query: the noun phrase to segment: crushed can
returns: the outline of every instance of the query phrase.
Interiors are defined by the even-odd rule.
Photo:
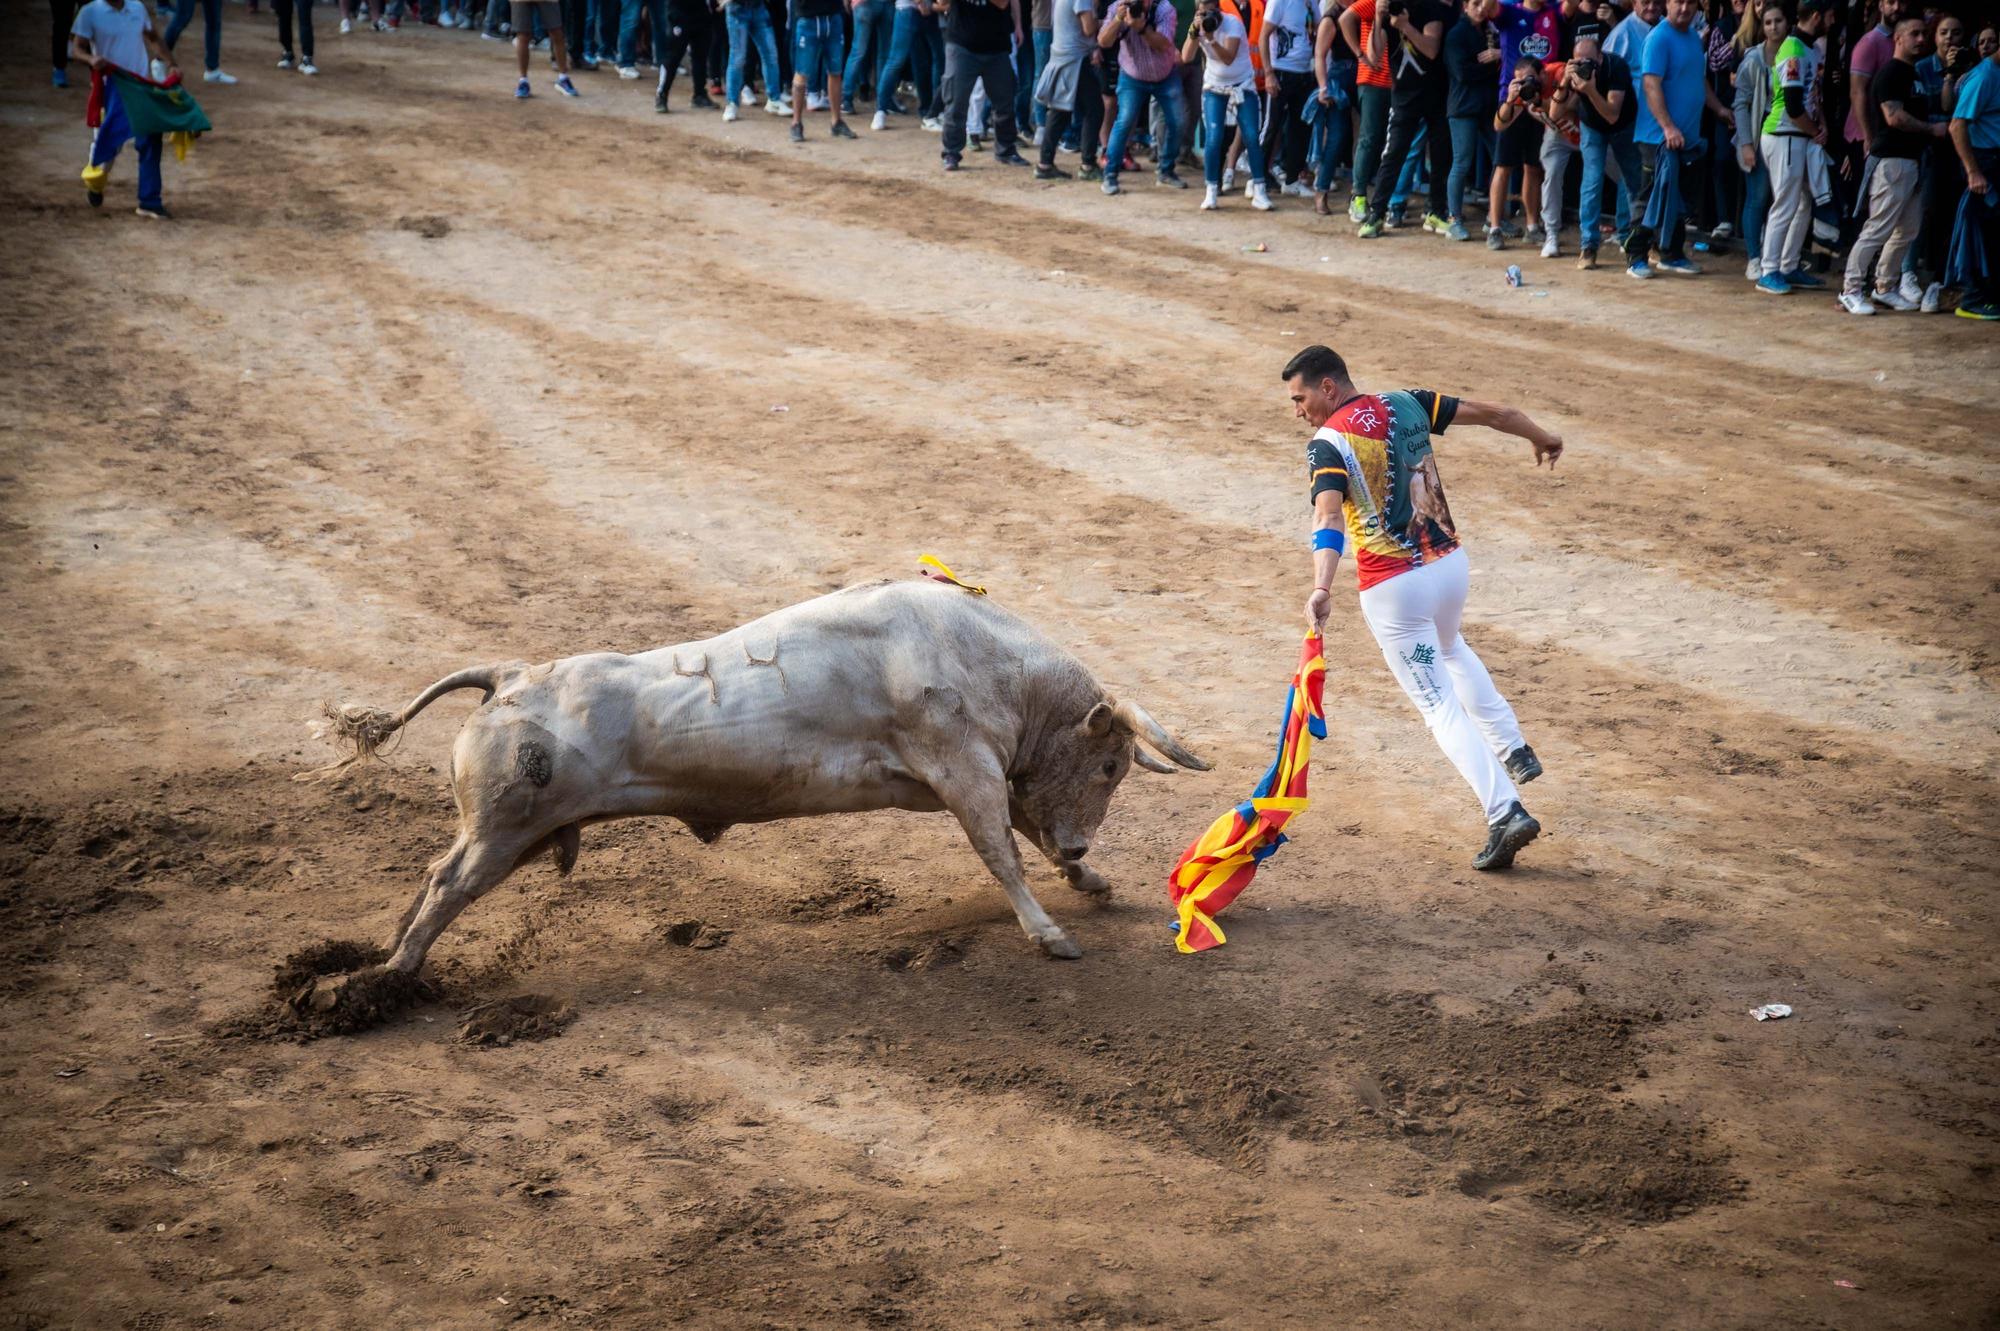
[[[1523,276],[1520,267],[1515,264],[1510,264],[1505,271],[1506,283],[1511,288],[1520,288],[1523,283]]]

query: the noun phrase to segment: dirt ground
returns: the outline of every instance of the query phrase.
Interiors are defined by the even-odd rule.
[[[916,127],[793,149],[774,119],[652,114],[647,86],[588,77],[583,101],[512,103],[503,48],[439,30],[340,38],[322,5],[319,80],[277,75],[271,20],[229,8],[225,51],[240,87],[203,89],[218,131],[167,173],[171,228],[132,217],[128,160],[101,216],[82,206],[83,93],[45,87],[40,9],[8,9],[0,201],[7,232],[0,687],[0,1258],[9,1327],[651,1326],[1972,1327],[2000,1323],[1995,926],[2000,341],[1954,318],[1840,319],[1827,296],[1764,302],[1733,271],[1645,286],[1517,252],[1529,285],[1507,289],[1497,255],[1405,234],[1366,246],[1302,208],[1200,215],[1188,195],[1036,185],[977,156],[950,178]],[[303,947],[384,938],[454,823],[443,767],[465,694],[421,717],[389,760],[320,785],[291,779],[331,756],[307,731],[322,698],[394,705],[460,665],[675,643],[852,581],[907,573],[938,552],[1179,730],[1218,770],[1127,781],[1092,858],[1119,890],[1098,908],[1042,873],[1036,888],[1088,955],[1042,960],[949,820],[891,814],[737,829],[711,847],[665,821],[591,828],[571,879],[538,862],[466,914],[435,950],[432,997],[366,1033],[301,1042],[282,1030],[274,971]],[[1227,919],[1230,946],[1196,959],[1172,951],[1163,881],[1174,855],[1266,765],[1305,588],[1302,436],[1275,379],[1286,355],[1315,338],[1343,347],[1365,385],[1434,387],[1523,402],[1569,440],[1554,476],[1500,435],[1452,431],[1440,455],[1476,574],[1468,628],[1549,767],[1531,802],[1550,831],[1508,876],[1472,874],[1478,815],[1382,665],[1343,586],[1329,642],[1334,723],[1297,836]]]

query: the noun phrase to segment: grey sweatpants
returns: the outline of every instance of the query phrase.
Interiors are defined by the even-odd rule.
[[[1877,269],[1876,289],[1891,290],[1900,282],[1903,257],[1920,232],[1923,210],[1919,181],[1919,163],[1914,159],[1876,158],[1873,163],[1868,218],[1851,250],[1845,272],[1845,290],[1850,293],[1866,292],[1871,265]]]
[[[981,54],[952,42],[946,42],[944,77],[941,91],[944,107],[941,151],[944,158],[956,160],[962,154],[966,141],[968,110],[975,84],[982,81],[990,104],[989,111],[996,140],[996,150],[1002,154],[1017,151],[1015,109],[1017,83],[1012,55],[1007,52]]]
[[[1765,276],[1795,271],[1799,266],[1812,226],[1813,199],[1807,166],[1813,141],[1801,135],[1778,135],[1765,133],[1759,143],[1769,170],[1772,199],[1766,218],[1760,253],[1761,270]]]

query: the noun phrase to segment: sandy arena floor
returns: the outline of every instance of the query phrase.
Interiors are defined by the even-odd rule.
[[[264,1328],[591,1326],[1981,1327],[2000,1319],[1994,912],[2000,733],[2000,340],[1951,318],[1842,319],[1829,297],[1757,298],[1728,259],[1699,282],[1636,282],[1405,234],[1366,246],[1304,208],[1198,215],[1190,195],[1037,185],[976,155],[951,179],[917,128],[792,148],[775,119],[652,114],[648,86],[589,76],[584,101],[512,103],[504,48],[437,29],[340,38],[322,5],[319,80],[278,75],[271,20],[230,7],[225,51],[241,87],[202,89],[218,131],[167,175],[170,229],[132,217],[129,158],[102,216],[82,206],[83,94],[44,86],[42,9],[11,8],[4,68],[5,368],[0,678],[1,1303],[11,1327]],[[467,695],[421,717],[393,759],[330,785],[290,780],[329,755],[306,731],[321,698],[394,705],[462,664],[651,646],[701,635],[846,582],[909,573],[926,550],[965,570],[1218,760],[1215,774],[1131,777],[1092,857],[1120,891],[1097,909],[1042,872],[1037,891],[1088,952],[1074,965],[1041,960],[947,818],[885,815],[738,829],[710,848],[665,821],[593,828],[569,881],[538,862],[464,916],[433,954],[442,996],[365,1035],[278,1039],[273,967],[311,943],[384,937],[453,824],[443,765]],[[1199,960],[1172,952],[1162,879],[1178,850],[1263,770],[1305,591],[1302,437],[1275,376],[1290,351],[1317,338],[1342,347],[1364,381],[1519,400],[1565,432],[1570,451],[1553,477],[1500,435],[1452,432],[1440,455],[1476,572],[1468,629],[1550,769],[1530,793],[1551,833],[1506,877],[1471,873],[1478,816],[1386,671],[1343,585],[1330,638],[1335,725],[1295,840],[1229,918],[1231,945]],[[557,1038],[476,1045],[457,1036],[464,1010],[520,994],[575,1012]]]

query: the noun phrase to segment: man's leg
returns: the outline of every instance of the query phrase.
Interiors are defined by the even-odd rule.
[[[995,135],[996,151],[998,156],[1018,155],[1018,122],[1016,118],[1017,94],[1015,56],[1011,53],[982,56],[982,73],[991,106],[990,125]]]
[[[1389,111],[1389,90],[1371,85],[1360,85],[1357,89],[1360,122],[1355,154],[1353,180],[1357,195],[1368,192],[1379,171]]]
[[[141,209],[158,210],[163,207],[162,154],[162,136],[157,133],[136,138],[135,145],[138,158],[138,202]]]
[[[1264,155],[1262,145],[1262,120],[1263,110],[1260,96],[1252,89],[1245,89],[1238,110],[1239,128],[1247,131],[1240,135],[1250,179],[1268,189],[1270,183],[1267,160]]]
[[[277,21],[278,35],[283,58],[288,61],[294,59],[295,48],[293,39],[294,19],[294,0],[273,0],[273,8]]]
[[[1032,34],[1034,57],[1030,88],[1038,84],[1051,56],[1053,32],[1047,29],[1035,29]],[[1037,102],[1033,109],[1034,122],[1038,128],[1046,125],[1046,109]]]
[[[1545,129],[1539,157],[1543,179],[1540,197],[1540,214],[1547,237],[1554,239],[1560,236],[1564,214],[1564,186],[1568,168],[1574,150],[1564,135],[1556,131]]]
[[[621,0],[615,65],[620,69],[634,68],[636,64],[636,41],[641,9],[643,0]]]
[[[750,20],[749,32],[758,54],[767,101],[781,106],[784,94],[783,71],[775,29],[767,10],[760,9]],[[738,4],[751,2],[749,0],[733,0]]]
[[[1893,182],[1882,168],[1889,164],[1886,159],[1878,159],[1872,172],[1868,200],[1868,215],[1850,251],[1845,269],[1844,294],[1858,295],[1867,292],[1869,273],[1897,220]]]
[[[1613,219],[1621,237],[1627,237],[1636,220],[1642,216],[1643,200],[1634,201],[1633,189],[1644,176],[1643,163],[1633,128],[1629,126],[1609,137],[1608,146],[1610,164],[1616,167],[1619,179],[1618,194],[1620,212]]]
[[[857,0],[852,9],[853,23],[852,45],[847,54],[845,68],[841,72],[841,87],[844,104],[835,98],[836,104],[841,111],[850,114],[854,112],[853,99],[855,91],[861,86],[864,63],[869,53],[871,36],[884,0]]]
[[[1580,252],[1586,256],[1595,256],[1600,245],[1602,204],[1608,136],[1586,125],[1580,128],[1580,149],[1583,163],[1579,203]]]
[[[1435,617],[1444,664],[1460,704],[1482,736],[1489,750],[1502,761],[1525,743],[1516,715],[1494,684],[1482,661],[1462,639],[1461,624],[1470,564],[1462,552],[1438,562],[1440,580],[1449,586],[1437,605]]]
[[[81,176],[93,207],[101,204],[110,167],[121,149],[132,137],[128,120],[115,87],[107,82],[105,92],[105,102],[99,124],[93,132],[90,150]]]
[[[1426,104],[1429,178],[1428,183],[1428,216],[1442,219],[1451,218],[1448,196],[1449,181],[1454,167],[1456,149],[1444,101],[1435,99]]]
[[[1882,252],[1876,282],[1877,289],[1884,291],[1897,289],[1906,266],[1905,261],[1913,252],[1914,244],[1922,230],[1923,212],[1920,164],[1915,160],[1897,159],[1893,166],[1897,196],[1893,202],[1896,218]]]
[[[1395,181],[1409,150],[1420,120],[1416,105],[1391,105],[1388,115],[1386,144],[1378,155],[1375,169],[1366,188],[1367,202],[1363,225],[1379,228],[1385,217]]]
[[[172,18],[167,27],[164,36],[165,45],[172,51],[184,30],[192,20],[199,0],[176,0]]]
[[[1144,86],[1121,74],[1118,78],[1116,93],[1116,113],[1109,139],[1105,147],[1103,171],[1108,190],[1115,182],[1123,164],[1127,144],[1131,130],[1146,99]]]
[[[1682,191],[1680,197],[1680,207],[1672,212],[1666,232],[1658,242],[1664,260],[1680,261],[1686,259],[1685,242],[1687,223],[1686,193]],[[1689,154],[1683,150],[1676,153],[1676,166],[1681,180],[1690,180],[1692,169],[1689,164]]]
[[[1075,113],[1081,124],[1078,137],[1081,170],[1101,169],[1099,152],[1103,127],[1103,87],[1098,65],[1086,57],[1079,74]]]
[[[945,47],[943,76],[941,94],[944,104],[941,155],[946,164],[954,164],[961,158],[966,142],[966,121],[973,85],[978,76],[977,64],[971,52],[953,43],[947,43]]]
[[[729,43],[724,83],[725,105],[733,107],[738,105],[745,78],[751,43],[748,25],[741,16],[742,12],[738,4],[733,3],[725,9],[725,27]]]
[[[1633,224],[1626,243],[1627,267],[1634,268],[1648,262],[1650,251],[1659,239],[1645,221],[1652,191],[1656,186],[1659,145],[1639,144],[1640,170],[1633,187]]]
[[[74,21],[75,0],[51,0],[52,37],[51,52],[53,70],[66,75],[71,39],[71,27]]]

